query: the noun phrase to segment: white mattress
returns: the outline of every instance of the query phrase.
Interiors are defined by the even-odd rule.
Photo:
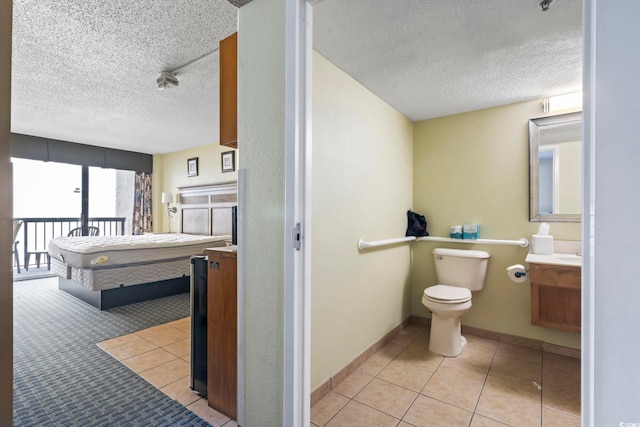
[[[224,246],[232,237],[228,235],[220,236],[203,236],[175,233],[163,234],[134,235],[122,236],[101,236],[61,237],[51,240],[48,251],[51,257],[71,266],[89,269],[102,269],[117,266],[126,266],[141,265],[161,261],[168,261],[186,259],[188,264],[188,258],[192,255],[201,255],[203,250],[208,247]]]
[[[51,268],[54,273],[63,278],[70,279],[87,288],[94,291],[99,291],[108,289],[154,282],[182,277],[190,275],[190,259],[185,259],[170,261],[161,261],[147,264],[116,267],[100,269],[84,269],[72,266],[68,266],[61,261],[54,258],[51,263]]]

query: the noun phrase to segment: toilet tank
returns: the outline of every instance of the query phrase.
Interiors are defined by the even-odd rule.
[[[436,248],[433,252],[436,274],[439,284],[466,288],[472,291],[478,291],[483,288],[486,275],[486,271],[490,254],[484,251],[474,250],[467,250],[440,248]]]

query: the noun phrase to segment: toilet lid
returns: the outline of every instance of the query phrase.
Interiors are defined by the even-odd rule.
[[[449,303],[456,303],[465,302],[471,299],[471,292],[469,289],[438,284],[434,286],[429,287],[424,290],[424,295],[428,298],[435,301]]]

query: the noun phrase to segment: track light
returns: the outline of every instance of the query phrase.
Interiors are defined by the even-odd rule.
[[[554,0],[542,0],[539,4],[543,12],[549,10],[550,6],[553,1]]]
[[[218,52],[219,48],[218,47],[214,49],[187,63],[176,68],[171,71],[163,71],[160,75],[156,80],[159,90],[167,89],[174,86],[176,87],[180,84],[176,76],[177,72],[195,64],[217,52]]]
[[[175,86],[176,88],[179,84],[177,77],[171,72],[166,71],[161,73],[157,80],[158,89],[163,90]]]

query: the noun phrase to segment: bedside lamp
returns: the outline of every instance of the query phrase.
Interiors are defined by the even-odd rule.
[[[172,203],[173,201],[173,194],[169,192],[162,192],[161,199],[162,199],[162,203],[165,204]]]
[[[169,204],[173,203],[173,193],[169,192],[162,192],[161,200],[162,204],[167,204],[167,208],[168,212],[173,213],[175,214],[177,211],[177,207],[169,207]]]
[[[171,232],[171,220],[173,217],[172,213],[173,214],[177,213],[177,207],[173,206],[174,207],[170,207],[170,204],[174,201],[173,197],[173,193],[169,192],[162,192],[161,199],[161,203],[167,205],[167,209],[169,220],[169,232]]]

